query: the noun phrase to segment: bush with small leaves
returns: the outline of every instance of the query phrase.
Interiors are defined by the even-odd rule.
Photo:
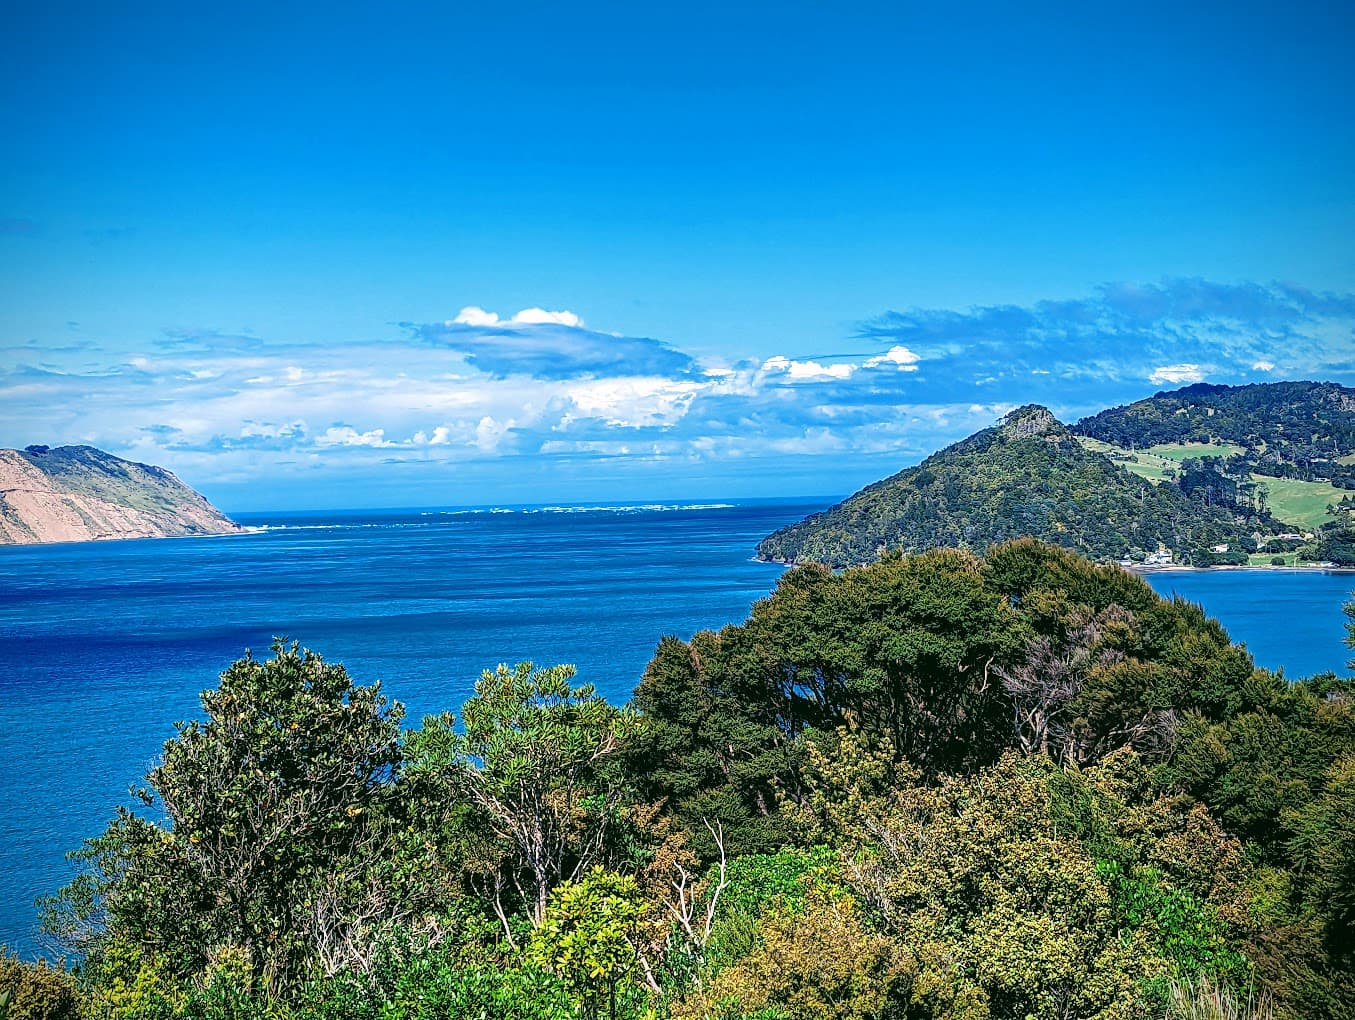
[[[51,966],[42,961],[35,963],[24,961],[0,947],[0,1016],[5,1020],[78,1020],[81,1016],[81,998],[72,976],[63,969]]]

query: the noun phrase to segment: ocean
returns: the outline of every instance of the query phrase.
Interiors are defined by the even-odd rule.
[[[459,709],[482,670],[503,662],[574,663],[579,677],[616,702],[627,700],[660,638],[744,620],[753,602],[769,593],[782,569],[751,559],[758,538],[823,506],[717,501],[619,507],[520,507],[236,515],[255,530],[238,536],[0,548],[0,876],[0,941],[26,955],[36,954],[34,897],[53,892],[74,873],[63,855],[101,830],[174,733],[173,722],[198,716],[198,693],[247,648],[265,656],[274,636],[287,636],[345,666],[359,684],[381,680],[386,695],[405,703],[407,726],[429,713]],[[1155,590],[1200,601],[1260,663],[1295,678],[1326,670],[1346,673],[1342,604],[1355,584],[1351,575],[1239,571],[1150,575]]]

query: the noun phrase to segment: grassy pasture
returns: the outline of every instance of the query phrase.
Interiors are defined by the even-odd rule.
[[[1280,520],[1310,530],[1328,521],[1326,510],[1328,504],[1338,503],[1342,497],[1352,495],[1351,490],[1339,489],[1323,481],[1304,481],[1253,474],[1252,479],[1267,486],[1269,490],[1268,502],[1273,515]]]
[[[1133,451],[1087,437],[1077,437],[1082,446],[1091,451],[1104,454],[1131,472],[1156,484],[1173,477],[1181,462],[1188,457],[1216,456],[1221,457],[1243,452],[1243,448],[1233,444],[1165,444]],[[1327,521],[1326,507],[1352,493],[1321,481],[1311,482],[1253,474],[1252,480],[1266,485],[1269,491],[1268,502],[1272,513],[1277,519],[1305,530],[1313,530]],[[1262,562],[1270,562],[1267,556]]]
[[[1129,451],[1122,448],[1093,438],[1079,436],[1078,441],[1087,450],[1105,455],[1132,473],[1157,484],[1162,482],[1173,476],[1177,465],[1173,460],[1156,455],[1147,451]]]
[[[1189,443],[1187,444],[1162,444],[1147,448],[1138,453],[1178,463],[1187,458],[1208,456],[1217,457],[1226,457],[1244,452],[1246,448],[1234,444],[1222,443]]]

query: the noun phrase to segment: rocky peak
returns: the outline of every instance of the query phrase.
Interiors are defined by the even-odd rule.
[[[1062,437],[1068,434],[1065,426],[1045,407],[1035,404],[1029,404],[1013,410],[1003,420],[1000,431],[1003,438],[1011,440],[1039,437]]]

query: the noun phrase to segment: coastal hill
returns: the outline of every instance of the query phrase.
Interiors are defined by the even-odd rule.
[[[1197,454],[1239,456],[1251,472],[1264,476],[1334,484],[1343,489],[1355,487],[1355,390],[1330,382],[1284,382],[1233,387],[1203,383],[1160,393],[1126,406],[1113,408],[1081,420],[1072,431],[1128,451],[1174,445],[1198,446]]]
[[[874,562],[890,549],[913,553],[936,547],[961,547],[981,552],[991,545],[1022,536],[1034,537],[1098,560],[1117,560],[1128,554],[1140,559],[1163,548],[1173,550],[1176,562],[1215,563],[1215,550],[1240,550],[1258,532],[1268,536],[1278,525],[1255,501],[1252,491],[1233,489],[1228,500],[1188,493],[1176,485],[1156,484],[1129,471],[1103,453],[1087,448],[1044,407],[1029,405],[1011,412],[1001,423],[942,450],[920,463],[870,486],[832,508],[771,534],[758,545],[759,559],[791,563],[818,562],[838,567]]]
[[[0,449],[0,545],[134,538],[226,534],[241,530],[238,526],[170,472],[162,468],[126,461],[89,446],[30,446],[23,450]]]

